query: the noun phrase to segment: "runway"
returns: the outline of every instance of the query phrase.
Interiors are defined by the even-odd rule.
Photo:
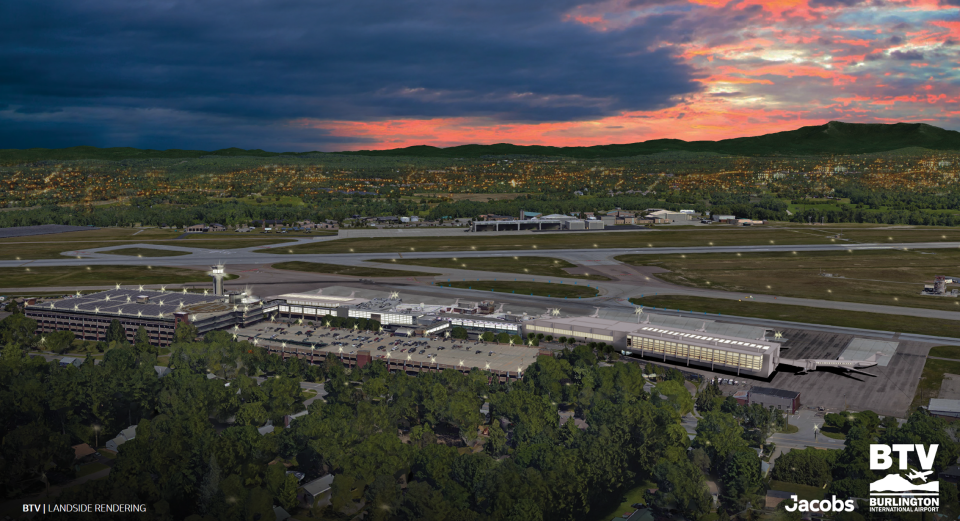
[[[144,244],[103,247],[86,251],[66,251],[63,258],[15,261],[0,261],[0,267],[80,266],[120,264],[127,265],[189,267],[203,269],[220,262],[226,263],[229,272],[240,275],[239,279],[228,282],[227,287],[238,288],[251,285],[256,293],[264,295],[311,289],[326,284],[344,284],[357,278],[278,270],[268,267],[273,263],[293,261],[319,262],[341,265],[404,269],[437,274],[432,276],[378,279],[382,284],[410,288],[415,287],[424,294],[474,294],[503,301],[506,294],[444,288],[433,286],[434,282],[470,280],[528,281],[588,285],[599,289],[599,297],[565,301],[543,297],[509,296],[524,302],[532,301],[544,306],[571,305],[591,313],[595,306],[628,308],[633,306],[626,300],[644,295],[680,295],[726,299],[743,299],[742,293],[676,286],[652,276],[658,268],[626,266],[615,260],[616,256],[631,254],[649,255],[709,253],[803,252],[826,251],[960,248],[960,242],[933,242],[926,243],[737,246],[708,247],[480,251],[322,254],[273,254],[261,252],[272,248],[262,246],[227,250]],[[491,272],[403,265],[365,261],[396,259],[401,257],[407,259],[435,258],[508,257],[542,256],[562,259],[614,279],[610,281],[587,281],[571,277],[545,277]],[[853,311],[858,311],[960,321],[960,312],[836,301],[753,294],[751,301]],[[109,250],[133,247],[167,249],[193,252],[186,256],[141,258],[108,254]],[[79,288],[0,288],[0,292],[31,291],[72,291]],[[738,318],[738,322],[773,323],[756,319]],[[297,243],[309,243],[314,239],[298,239]],[[839,331],[831,326],[823,326],[825,331]],[[273,248],[290,248],[291,243]]]

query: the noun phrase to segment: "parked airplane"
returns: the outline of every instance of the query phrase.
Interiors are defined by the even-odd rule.
[[[840,369],[846,372],[854,372],[875,377],[876,375],[862,371],[860,369],[872,367],[878,365],[878,357],[883,354],[879,352],[863,360],[848,360],[841,357],[835,360],[821,359],[780,359],[780,364],[801,368],[800,374],[820,368],[835,368]]]

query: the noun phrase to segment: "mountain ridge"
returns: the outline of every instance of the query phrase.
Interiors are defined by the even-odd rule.
[[[446,148],[440,148],[423,145],[391,150],[340,152],[344,154],[367,155],[437,157],[478,157],[484,155],[536,155],[565,156],[575,158],[601,158],[624,157],[673,151],[706,152],[747,156],[849,154],[885,152],[911,147],[918,147],[933,150],[960,150],[960,132],[944,129],[923,123],[867,124],[831,121],[823,124],[757,136],[731,138],[717,141],[685,141],[677,139],[659,139],[636,143],[573,147],[526,146],[503,143],[488,145],[469,144]]]
[[[428,145],[416,145],[399,149],[331,152],[344,155],[411,157],[462,158],[517,155],[599,159],[648,155],[663,152],[706,152],[742,156],[842,155],[887,152],[910,147],[917,147],[937,151],[960,151],[960,132],[920,123],[868,124],[832,121],[828,123],[756,136],[737,137],[716,141],[688,141],[666,138],[634,143],[599,145],[584,147],[561,147],[499,143],[486,145],[470,144],[441,148]],[[256,149],[229,148],[210,151],[173,149],[159,150],[124,147],[103,148],[79,146],[59,149],[0,149],[0,163],[88,159],[111,160],[173,158],[197,158],[206,156],[251,157],[302,156],[324,152],[272,152]]]

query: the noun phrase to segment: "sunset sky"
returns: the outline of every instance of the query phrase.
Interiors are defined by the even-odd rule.
[[[57,0],[45,2],[4,2],[0,7],[0,148],[61,147],[78,145],[205,149],[236,147],[283,151],[377,149],[423,144],[439,146],[502,142],[569,146],[636,142],[655,138],[716,139],[761,134],[839,120],[851,122],[922,122],[960,131],[960,0],[678,0],[592,1],[452,0],[217,0],[211,1]]]

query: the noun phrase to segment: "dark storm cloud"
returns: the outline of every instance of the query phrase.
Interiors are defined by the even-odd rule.
[[[895,50],[890,53],[891,58],[898,60],[911,61],[923,60],[924,56],[922,52],[916,51],[903,51]]]
[[[564,121],[596,118],[624,111],[667,107],[675,96],[698,90],[690,69],[666,49],[651,50],[671,20],[665,16],[619,31],[599,31],[564,19],[565,11],[583,2],[538,0],[530,2],[495,0],[485,2],[360,0],[348,2],[275,1],[137,2],[107,0],[95,2],[7,2],[0,10],[0,98],[10,106],[1,115],[0,146],[57,146],[84,143],[156,146],[151,139],[177,146],[260,146],[263,129],[280,132],[290,139],[306,132],[283,124],[297,118],[360,120],[473,116],[508,122]],[[314,135],[310,139],[323,141],[330,136]]]

